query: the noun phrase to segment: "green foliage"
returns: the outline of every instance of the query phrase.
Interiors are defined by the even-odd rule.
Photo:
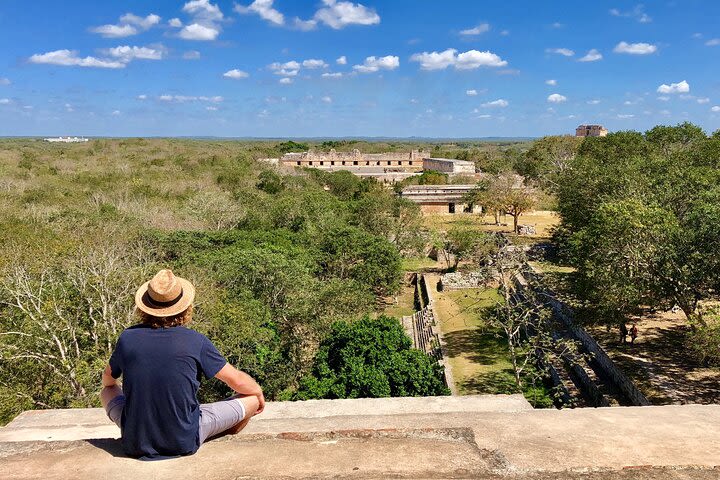
[[[318,238],[319,264],[323,276],[344,279],[351,279],[368,286],[377,296],[386,296],[394,293],[400,288],[401,258],[396,248],[385,240],[354,227],[334,228]]]
[[[700,364],[710,366],[720,366],[720,312],[714,312],[706,317],[708,317],[707,321],[699,325],[695,325],[690,331],[685,341],[686,347],[690,353]]]
[[[276,194],[280,192],[284,189],[284,185],[283,180],[280,175],[273,171],[269,170],[264,170],[266,171],[261,172],[257,186],[258,189],[272,195]]]
[[[277,151],[282,154],[294,152],[300,152],[307,151],[310,147],[305,143],[298,143],[294,141],[287,141],[280,143],[275,147]]]
[[[570,136],[548,136],[536,141],[524,156],[520,156],[514,166],[516,171],[527,178],[538,181],[543,186],[551,189],[555,187],[558,175],[562,174],[569,166],[576,156],[583,139],[578,137]]]
[[[720,235],[716,232],[720,218],[720,145],[717,138],[708,138],[699,127],[686,123],[674,127],[658,126],[644,134],[636,132],[618,132],[603,138],[587,138],[565,172],[558,176],[558,200],[562,223],[556,237],[569,261],[577,268],[584,296],[598,306],[609,322],[637,311],[642,305],[669,306],[677,304],[696,325],[706,325],[699,304],[713,298],[720,286]]]
[[[356,398],[402,396],[445,395],[450,394],[443,382],[442,368],[435,361],[419,350],[411,349],[411,341],[405,334],[397,319],[382,316],[376,319],[367,317],[355,322],[337,322],[332,325],[330,334],[321,344],[314,361],[311,374],[301,380],[295,399],[330,398]]]

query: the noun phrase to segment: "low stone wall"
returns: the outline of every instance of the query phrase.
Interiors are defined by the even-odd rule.
[[[440,283],[441,290],[457,290],[477,288],[483,287],[486,283],[486,279],[485,276],[478,272],[470,272],[466,273],[460,272],[450,272],[452,273],[447,273],[441,276]]]

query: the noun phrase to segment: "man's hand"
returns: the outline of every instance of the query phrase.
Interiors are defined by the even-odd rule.
[[[102,374],[102,379],[101,379],[103,388],[104,387],[111,387],[117,385],[117,380],[113,377],[112,376],[111,369],[110,365],[107,365]]]
[[[261,413],[265,407],[265,400],[263,392],[260,386],[254,379],[244,372],[237,369],[228,363],[214,376],[223,382],[240,395],[253,395],[257,397],[259,405],[255,415]]]
[[[262,413],[265,407],[265,401],[264,394],[261,392],[258,396],[259,406],[254,415],[258,415]]]

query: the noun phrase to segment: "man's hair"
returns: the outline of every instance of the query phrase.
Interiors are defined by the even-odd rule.
[[[137,309],[136,312],[143,324],[146,324],[153,328],[170,327],[184,325],[188,324],[192,320],[193,308],[191,304],[187,309],[180,313],[169,317],[157,317]]]

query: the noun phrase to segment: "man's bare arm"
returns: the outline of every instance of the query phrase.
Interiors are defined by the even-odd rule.
[[[243,395],[253,395],[258,397],[259,405],[256,415],[262,412],[265,405],[265,401],[262,389],[256,381],[249,375],[237,369],[227,362],[224,366],[214,377],[222,381],[238,394]]]
[[[110,365],[107,365],[102,374],[102,386],[105,387],[110,387],[116,385],[117,385],[117,379],[113,378],[111,373],[111,369]]]

